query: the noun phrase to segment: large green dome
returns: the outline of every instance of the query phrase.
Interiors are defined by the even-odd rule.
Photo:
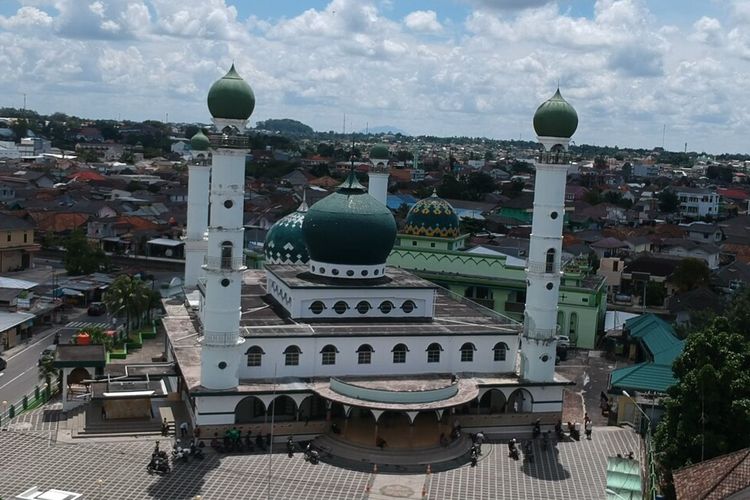
[[[207,100],[210,113],[214,118],[225,119],[247,120],[253,112],[255,104],[255,99],[253,91],[249,85],[236,71],[233,64],[227,74],[212,85],[209,91]]]
[[[297,210],[279,220],[271,227],[266,236],[264,244],[264,252],[266,263],[273,264],[304,264],[308,262],[309,257],[302,229],[303,222],[308,210],[307,204],[303,201]]]
[[[397,228],[394,218],[389,209],[368,193],[352,172],[347,179],[334,193],[319,201],[310,208],[303,222],[303,233],[311,261],[311,269],[315,274],[332,275],[342,277],[375,277],[382,274],[386,260],[394,244]],[[362,268],[363,266],[378,266],[378,272]],[[328,266],[320,266],[321,262]]]
[[[201,129],[190,139],[191,145],[191,149],[194,151],[206,151],[209,149],[210,143],[209,139]]]
[[[559,88],[552,98],[541,104],[538,108],[533,119],[533,125],[537,136],[544,137],[570,138],[575,133],[578,123],[578,117],[575,109],[561,96]]]
[[[389,149],[387,145],[381,143],[377,144],[370,149],[369,156],[370,159],[389,159],[390,155]]]
[[[438,197],[435,192],[431,197],[423,199],[417,202],[409,211],[406,218],[403,234],[418,236],[452,238],[458,237],[460,233],[460,221],[458,216],[452,206],[446,201]]]

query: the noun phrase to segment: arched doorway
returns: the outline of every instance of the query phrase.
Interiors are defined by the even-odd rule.
[[[73,369],[67,377],[66,383],[70,387],[74,385],[82,385],[83,380],[90,380],[91,378],[89,371],[82,367],[78,367]]]
[[[253,396],[249,396],[242,399],[235,408],[235,424],[265,422],[266,407],[258,397]]]
[[[440,444],[440,435],[443,434],[449,435],[450,430],[447,426],[443,427],[439,420],[435,411],[428,411],[424,412],[419,412],[416,416],[410,430],[410,434],[411,447],[418,448],[427,448],[434,447]]]
[[[377,421],[376,435],[375,436],[376,446],[379,438],[385,441],[385,446],[391,448],[409,448],[409,437],[412,431],[410,418],[405,412],[387,411],[382,413]]]
[[[348,419],[340,417],[331,420],[341,429],[341,436],[345,439],[364,446],[374,446],[376,420],[369,409],[356,407],[351,407]]]
[[[314,394],[304,399],[299,406],[298,412],[300,421],[316,421],[325,420],[327,407],[326,404],[326,400],[316,394]]]
[[[533,398],[530,392],[525,389],[517,389],[512,392],[509,398],[506,411],[509,413],[528,413],[532,412],[533,406]]]
[[[505,413],[507,402],[505,395],[500,389],[489,389],[481,398],[479,402],[479,414],[498,414]]]
[[[286,395],[282,395],[275,398],[271,403],[267,412],[267,416],[270,421],[272,414],[275,422],[292,421],[296,420],[297,412],[296,404],[292,398]]]

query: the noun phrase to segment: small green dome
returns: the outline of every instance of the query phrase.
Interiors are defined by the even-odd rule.
[[[303,202],[296,210],[279,220],[271,227],[266,236],[264,244],[264,252],[266,263],[273,264],[307,264],[309,257],[302,230],[303,222],[308,211],[307,203]]]
[[[431,197],[420,200],[410,209],[405,220],[405,225],[403,230],[403,234],[418,236],[452,238],[457,238],[460,234],[460,221],[458,216],[452,206],[446,201],[438,197],[435,192]]]
[[[192,151],[206,151],[209,149],[210,143],[209,139],[201,129],[190,139],[191,147]]]
[[[575,133],[578,123],[578,117],[575,109],[561,96],[559,88],[553,97],[539,106],[533,118],[533,125],[537,136],[544,137],[549,137],[570,138]]]
[[[303,222],[303,232],[311,260],[323,263],[358,266],[364,266],[384,264],[392,249],[396,237],[397,227],[393,216],[388,208],[377,200],[358,182],[353,171],[344,183],[332,194],[314,204],[309,210]]]
[[[244,120],[248,119],[254,110],[255,102],[254,94],[250,86],[236,71],[233,64],[227,74],[212,85],[209,91],[207,101],[210,113],[215,118]]]
[[[390,158],[390,154],[388,146],[384,144],[380,143],[381,144],[377,144],[370,149],[369,156],[370,159],[386,159]]]

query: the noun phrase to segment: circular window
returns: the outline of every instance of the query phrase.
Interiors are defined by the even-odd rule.
[[[554,287],[553,283],[550,282],[546,284],[547,291],[548,290],[553,290]]]
[[[414,302],[410,300],[407,300],[402,304],[401,308],[404,312],[408,314],[414,311],[414,310],[416,306]]]
[[[346,302],[342,301],[337,301],[333,307],[333,310],[338,314],[343,314],[348,308],[348,306]]]
[[[219,363],[218,366],[219,369],[223,370],[227,367],[227,363],[223,361]]]
[[[316,301],[311,304],[309,308],[312,313],[318,315],[322,313],[325,308],[324,302],[320,301]]]
[[[550,214],[551,219],[555,220],[556,219],[558,218],[558,212],[554,211]]]
[[[375,276],[379,275],[379,270],[375,269],[377,270],[374,270],[374,275],[377,275]]]
[[[366,301],[362,301],[357,304],[356,309],[360,314],[365,314],[371,309],[371,305],[367,302]]]
[[[348,270],[346,273],[347,276],[352,277],[354,275],[354,271],[352,270]]]
[[[230,280],[226,278],[225,278],[221,280],[221,285],[224,287],[228,287],[230,284]]]
[[[339,274],[339,270],[338,269],[334,269],[330,272],[335,276],[337,276]]]
[[[319,271],[321,274],[325,274],[325,268],[321,267],[320,266]]]
[[[390,313],[393,308],[393,304],[389,301],[385,301],[380,304],[379,309],[383,314],[387,314]]]
[[[233,201],[231,200],[225,200],[223,204],[226,209],[229,209],[233,207]]]
[[[366,277],[368,275],[368,271],[366,270],[362,270],[361,273],[361,275]]]
[[[316,271],[316,267],[313,265],[312,267],[312,271],[315,272]]]
[[[546,362],[551,358],[546,354],[545,354],[540,357],[540,358],[542,362]]]

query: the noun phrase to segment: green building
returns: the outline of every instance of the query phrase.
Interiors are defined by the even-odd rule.
[[[407,216],[403,230],[397,236],[396,243],[386,263],[390,265],[407,269],[460,295],[516,320],[523,321],[526,298],[526,274],[524,266],[504,255],[467,252],[466,245],[469,235],[460,233],[458,217],[450,204],[434,195],[421,201],[414,205]],[[606,286],[602,278],[590,273],[585,263],[574,261],[564,267],[561,281],[558,318],[559,334],[570,336],[571,345],[592,350],[595,346],[598,332],[602,330],[606,307]]]

